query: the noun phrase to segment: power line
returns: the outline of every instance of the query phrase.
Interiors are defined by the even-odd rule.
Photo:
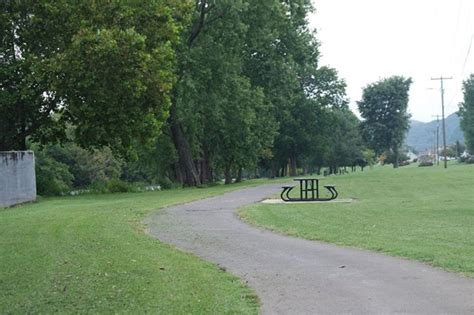
[[[469,59],[470,54],[472,46],[472,44],[474,40],[474,34],[472,34],[470,40],[470,41],[465,59],[464,60],[462,68],[460,75],[461,78],[465,77],[464,76],[466,66]],[[450,108],[453,104],[453,102],[456,96],[457,95],[453,94],[450,99],[448,103],[447,101],[447,107]]]
[[[455,67],[455,56],[457,49],[457,42],[460,20],[461,13],[462,11],[462,7],[463,1],[461,0],[459,0],[458,12],[457,15],[455,27],[455,30],[453,38],[451,58],[451,66],[454,67]]]
[[[472,34],[470,40],[470,41],[467,52],[463,65],[461,75],[462,78],[464,76],[465,68],[467,64],[467,60],[468,61],[471,49],[474,37],[474,34]]]
[[[431,78],[431,80],[439,80],[441,85],[440,89],[441,93],[442,114],[442,118],[443,138],[444,158],[444,167],[446,170],[447,166],[446,141],[446,131],[445,124],[444,105],[444,80],[448,80],[452,79],[452,77],[446,78],[441,75],[439,78]]]

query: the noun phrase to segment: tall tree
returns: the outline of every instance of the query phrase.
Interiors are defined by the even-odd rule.
[[[383,79],[371,84],[364,88],[362,100],[358,102],[358,107],[362,117],[364,120],[361,125],[363,138],[370,147],[380,154],[385,150],[392,150],[395,158],[394,167],[398,167],[399,148],[402,144],[407,131],[409,127],[409,120],[410,116],[407,111],[409,97],[408,92],[412,82],[411,78],[405,78],[401,76],[394,76],[389,78]]]
[[[459,114],[461,118],[461,127],[464,133],[466,147],[471,154],[474,154],[474,74],[471,74],[469,78],[463,82],[463,89],[464,99],[460,106]]]
[[[185,35],[178,46],[178,64],[177,71],[178,81],[172,92],[170,115],[168,120],[170,128],[172,140],[175,146],[178,157],[178,162],[176,166],[176,173],[179,180],[186,186],[194,186],[202,184],[202,179],[195,164],[196,148],[194,151],[188,135],[186,135],[186,116],[190,114],[183,107],[179,105],[182,92],[186,92],[187,76],[192,76],[192,71],[189,71],[190,65],[192,59],[190,56],[194,44],[196,40],[200,35],[212,22],[221,18],[224,14],[220,5],[218,6],[215,1],[207,0],[194,0],[194,9],[191,15],[191,21],[185,31]],[[211,12],[216,14],[214,18],[209,18]],[[197,124],[191,123],[191,128]],[[220,12],[215,13],[219,8]]]
[[[226,183],[230,183],[232,170],[255,165],[263,149],[271,145],[273,138],[274,123],[269,119],[270,113],[267,103],[263,102],[263,94],[261,89],[252,86],[242,71],[242,53],[244,49],[247,26],[242,20],[241,16],[246,14],[248,6],[246,3],[237,1],[221,1],[214,7],[210,5],[205,12],[204,28],[198,36],[193,37],[191,47],[189,40],[186,42],[187,48],[181,51],[180,79],[174,91],[175,98],[173,106],[176,111],[172,111],[173,139],[180,156],[180,166],[182,170],[184,184],[193,185],[212,180],[212,170],[222,170],[225,176]],[[197,28],[195,23],[191,28],[190,37]],[[199,27],[200,14],[195,22]],[[202,3],[196,7],[202,9]]]
[[[178,40],[181,26],[189,6],[189,1],[162,0],[141,2],[117,2],[21,1],[7,0],[0,3],[1,42],[1,87],[0,112],[9,114],[0,116],[2,129],[0,149],[24,149],[25,138],[29,136],[45,142],[57,139],[66,124],[74,125],[75,141],[84,146],[98,147],[108,145],[125,151],[135,139],[144,141],[157,133],[168,112],[170,91],[175,80],[173,43]]]
[[[48,54],[48,49],[37,57],[33,50],[43,42],[46,47],[52,39],[42,38],[41,31],[31,28],[33,23],[26,2],[14,1],[1,1],[0,6],[0,64],[0,151],[13,150],[26,150],[26,137],[33,136],[40,138],[48,133],[51,138],[60,136],[62,128],[58,128],[54,114],[59,111],[58,102],[52,93],[47,93],[49,89],[47,78],[44,74],[44,56]]]
[[[280,175],[289,163],[290,175],[296,175],[297,164],[307,163],[318,155],[321,162],[325,147],[322,135],[327,125],[323,117],[323,108],[342,105],[345,101],[345,84],[337,78],[337,73],[332,69],[325,67],[318,68],[319,50],[319,44],[314,34],[310,30],[307,20],[307,16],[313,9],[310,1],[303,0],[295,1],[276,1],[266,0],[253,3],[252,8],[244,18],[249,26],[244,54],[245,68],[245,74],[250,78],[253,85],[261,87],[265,95],[265,99],[274,108],[275,118],[279,127],[274,146],[272,162],[274,176],[279,169]]]

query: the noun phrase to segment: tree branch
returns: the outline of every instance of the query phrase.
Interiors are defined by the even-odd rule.
[[[192,45],[194,41],[198,36],[202,30],[204,26],[204,23],[206,15],[210,10],[213,6],[208,6],[208,0],[202,0],[198,5],[199,7],[200,15],[198,20],[194,25],[191,32],[190,36],[188,38],[188,47],[190,48]],[[198,2],[201,0],[197,0]]]

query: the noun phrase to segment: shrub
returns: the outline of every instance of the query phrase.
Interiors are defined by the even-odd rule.
[[[37,191],[39,195],[61,195],[66,193],[71,190],[72,184],[74,178],[66,164],[59,162],[47,155],[44,151],[36,150],[35,152],[36,160],[35,164],[36,174],[36,179]]]
[[[114,156],[110,148],[106,147],[99,150],[89,151],[81,148],[75,145],[71,145],[69,148],[73,161],[70,166],[71,172],[75,177],[74,183],[76,187],[85,187],[93,183],[100,182],[106,183],[110,179],[119,177],[121,174],[122,166],[123,162]]]
[[[385,156],[384,163],[385,164],[394,164],[395,162],[395,157],[394,153],[390,150],[386,151],[385,151],[383,155]],[[403,164],[404,162],[409,160],[409,159],[408,155],[404,152],[399,152],[398,160],[399,164],[399,166],[407,165],[408,164]]]
[[[173,188],[173,184],[171,180],[167,177],[161,177],[157,182],[161,189],[169,189]]]
[[[465,152],[459,158],[459,162],[470,164],[474,164],[474,155],[471,155]]]
[[[410,165],[410,162],[407,160],[403,161],[400,161],[399,166],[406,166]]]
[[[87,190],[90,192],[95,193],[107,193],[108,191],[107,184],[105,181],[99,180],[95,180],[89,185]]]
[[[130,190],[129,185],[129,184],[117,178],[113,178],[107,182],[107,190],[112,193],[124,192],[128,192]]]
[[[429,161],[424,161],[419,163],[419,167],[432,166],[433,166],[433,162]]]

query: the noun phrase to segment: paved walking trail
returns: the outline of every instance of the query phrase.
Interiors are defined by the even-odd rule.
[[[204,259],[215,263],[248,282],[256,291],[262,303],[262,314],[338,314],[342,313],[365,314],[411,313],[422,314],[474,314],[474,279],[466,278],[418,263],[367,251],[342,247],[280,235],[245,224],[234,214],[237,208],[259,201],[265,197],[279,191],[279,185],[267,185],[241,190],[211,198],[165,209],[145,219],[150,234],[164,242],[194,253]]]

